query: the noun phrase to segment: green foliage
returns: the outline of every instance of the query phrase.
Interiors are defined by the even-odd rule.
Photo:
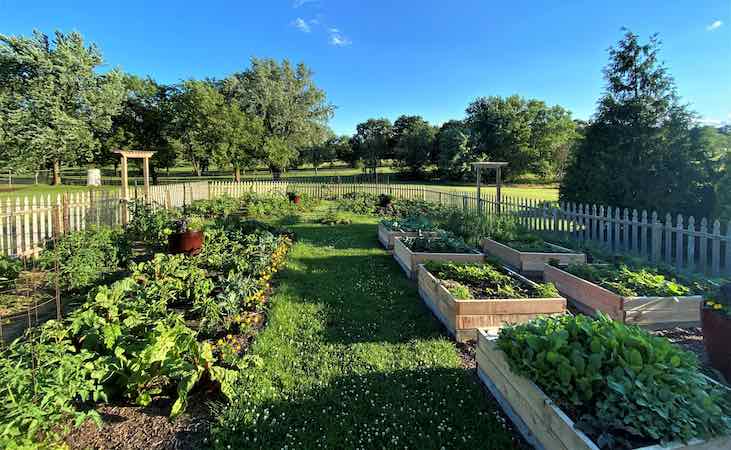
[[[77,289],[89,287],[97,283],[106,276],[121,269],[131,256],[131,249],[123,231],[104,227],[91,227],[85,230],[74,232],[58,237],[56,241],[50,241],[40,255],[39,260],[40,267],[55,274],[55,268],[58,263],[58,274],[61,287],[65,289]]]
[[[254,221],[218,220],[207,229],[207,249],[197,256],[157,254],[151,261],[130,264],[131,275],[109,286],[99,286],[89,293],[85,301],[62,322],[50,321],[31,332],[25,339],[14,342],[0,353],[0,393],[4,399],[0,416],[0,443],[45,437],[50,439],[65,419],[73,418],[77,427],[89,417],[101,423],[93,409],[80,408],[81,402],[124,399],[146,406],[157,396],[170,396],[175,399],[170,415],[177,416],[185,409],[188,394],[202,380],[209,380],[230,398],[240,369],[246,365],[229,357],[224,361],[214,354],[212,345],[201,338],[246,325],[246,315],[262,309],[271,276],[282,263],[291,241],[285,236],[272,234]],[[97,230],[69,235],[57,245],[56,251],[76,252],[79,247],[104,248],[110,258],[115,250],[106,246],[123,233],[112,230]],[[191,328],[188,321],[199,324],[197,329]]]
[[[268,195],[250,194],[242,199],[242,207],[250,217],[261,218],[280,217],[301,212],[312,211],[319,203],[319,199],[313,197],[306,194],[297,194],[301,197],[299,204],[296,204],[289,199],[287,195],[276,194]]]
[[[330,210],[324,215],[318,219],[318,223],[326,225],[346,225],[352,222],[348,217],[343,214],[336,211]]]
[[[474,161],[470,152],[471,148],[469,144],[469,131],[462,121],[452,120],[443,124],[436,135],[437,164],[440,174],[450,179],[463,179],[472,175],[473,169],[470,163]]]
[[[20,259],[2,255],[4,256],[0,256],[0,282],[5,281],[10,281],[15,280],[23,269],[23,264]]]
[[[377,209],[378,197],[374,194],[359,192],[345,193],[338,201],[338,210],[351,212],[355,214],[366,215],[375,214]]]
[[[201,216],[207,218],[214,218],[228,215],[239,210],[241,203],[239,199],[226,195],[208,200],[197,200],[188,205],[185,206],[184,213],[187,216]]]
[[[126,228],[126,232],[130,240],[140,241],[155,248],[163,248],[167,243],[167,237],[173,230],[174,221],[179,217],[178,211],[148,205],[141,201],[137,201],[130,204],[129,212],[130,214],[130,220]]]
[[[400,123],[403,117],[398,119],[394,125],[394,139],[395,143],[394,156],[398,166],[404,171],[414,176],[421,175],[432,156],[436,131],[429,123],[419,116],[413,118],[402,126]]]
[[[471,161],[506,161],[510,164],[503,170],[507,177],[514,177],[528,172],[537,173],[550,177],[559,173],[568,156],[568,150],[576,136],[575,125],[571,118],[570,112],[559,106],[548,107],[543,101],[533,99],[529,100],[514,95],[506,98],[497,97],[479,98],[469,105],[466,112],[465,125],[470,131]]]
[[[413,252],[442,253],[475,253],[474,248],[470,246],[461,238],[450,233],[441,231],[434,237],[410,237],[402,238],[402,242]]]
[[[604,71],[607,86],[594,117],[585,130],[585,137],[578,147],[560,188],[561,201],[578,202],[686,214],[707,217],[714,212],[716,202],[713,183],[719,169],[718,157],[714,159],[714,146],[710,145],[701,133],[694,132],[695,116],[677,97],[674,81],[661,61],[659,54],[660,41],[656,35],[651,36],[647,43],[640,43],[639,36],[627,30],[624,37],[609,52],[610,60]]]
[[[621,263],[608,265],[572,264],[565,270],[570,273],[599,285],[622,296],[678,296],[693,295],[691,288],[680,283],[674,279],[670,279],[664,274],[655,269],[646,267],[634,268]]]
[[[459,299],[488,299],[493,298],[500,299],[523,298],[555,298],[560,296],[554,285],[550,283],[532,286],[527,284],[505,271],[500,265],[491,263],[481,264],[472,264],[429,262],[425,267],[453,293],[457,292]],[[464,289],[468,290],[468,295],[464,294]]]
[[[729,422],[723,415],[730,413],[718,388],[700,374],[696,357],[692,354],[679,349],[664,338],[655,337],[637,327],[624,325],[601,315],[597,320],[581,315],[538,319],[526,324],[501,328],[497,347],[504,352],[513,370],[533,381],[578,421],[579,428],[585,430],[601,448],[634,448],[631,442],[647,440],[664,443],[678,440],[686,442],[693,438],[704,438],[729,432]]]
[[[355,134],[352,139],[352,145],[358,158],[364,161],[366,167],[374,173],[380,164],[381,160],[385,158],[390,150],[390,143],[393,136],[393,127],[389,119],[382,118],[380,119],[371,119],[357,125]]]
[[[279,63],[271,59],[262,59],[252,58],[250,67],[246,70],[229,76],[221,83],[223,95],[248,115],[260,119],[263,127],[263,148],[262,159],[273,171],[280,171],[290,166],[298,157],[298,149],[325,141],[328,119],[332,116],[334,108],[326,102],[326,93],[316,86],[312,78],[312,72],[303,63],[293,67],[287,59]]]
[[[63,164],[92,160],[99,148],[97,133],[109,130],[112,116],[119,111],[124,92],[121,74],[117,69],[102,73],[97,70],[103,63],[102,55],[95,45],[86,46],[81,35],[76,32],[66,34],[57,31],[53,39],[36,31],[32,37],[0,35],[0,110],[3,117],[4,144],[2,160],[26,168],[54,167],[54,182],[60,183],[60,169]]]
[[[412,232],[421,231],[434,231],[437,229],[430,219],[424,216],[417,216],[415,217],[408,217],[401,219],[384,219],[380,221],[386,228],[392,231]]]

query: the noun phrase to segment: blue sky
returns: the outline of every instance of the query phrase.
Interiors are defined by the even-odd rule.
[[[662,57],[675,77],[680,95],[709,123],[731,123],[731,0],[703,0],[521,1],[432,0],[410,1],[352,1],[318,0],[169,2],[157,1],[32,1],[0,0],[0,34],[29,34],[34,28],[47,33],[77,30],[101,48],[108,65],[170,84],[187,78],[220,77],[245,68],[251,55],[303,61],[315,71],[315,80],[338,110],[330,125],[337,133],[352,133],[357,123],[373,116],[394,119],[402,114],[418,114],[435,123],[463,117],[465,106],[477,96],[520,94],[569,108],[576,117],[586,119],[592,114],[603,87],[601,70],[607,61],[606,49],[620,38],[623,25],[645,37],[659,31],[663,44]]]

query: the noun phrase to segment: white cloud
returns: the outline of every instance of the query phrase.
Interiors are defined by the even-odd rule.
[[[720,127],[728,125],[731,125],[731,113],[729,113],[726,119],[721,119],[709,117],[703,117],[699,118],[696,122],[698,125],[707,126]]]
[[[304,6],[308,4],[316,3],[320,0],[295,0],[293,3],[293,7],[296,8],[298,8]]]
[[[329,40],[330,44],[338,47],[342,47],[351,45],[352,41],[341,33],[337,28],[330,28],[329,30],[330,36]]]
[[[293,21],[291,25],[305,33],[309,33],[311,30],[310,24],[305,20],[299,17]]]
[[[707,31],[713,31],[719,28],[723,25],[723,22],[720,20],[715,20],[715,21],[709,24],[706,28]]]

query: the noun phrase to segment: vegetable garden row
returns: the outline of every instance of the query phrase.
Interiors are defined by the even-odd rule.
[[[43,443],[53,443],[88,419],[102,423],[92,404],[100,402],[126,402],[145,406],[161,395],[175,400],[169,413],[173,418],[185,410],[188,396],[193,390],[209,392],[213,398],[230,396],[237,379],[253,363],[245,354],[250,342],[264,323],[271,277],[282,265],[293,238],[286,232],[259,221],[244,219],[242,213],[260,217],[275,209],[294,207],[285,199],[252,196],[241,200],[226,199],[198,202],[182,211],[148,207],[140,203],[132,205],[132,220],[126,229],[92,228],[63,236],[41,252],[37,276],[51,284],[58,278],[70,311],[63,320],[50,320],[4,347],[0,356],[0,396],[3,402],[0,417],[0,448],[36,448]],[[205,233],[205,246],[177,254],[171,251],[175,238],[198,230]],[[18,261],[6,258],[1,276],[11,282],[27,275]],[[32,298],[16,296],[17,302]],[[28,305],[12,305],[19,309]]]

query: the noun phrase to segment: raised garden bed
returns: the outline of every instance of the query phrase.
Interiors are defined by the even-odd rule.
[[[480,263],[484,261],[484,254],[475,250],[471,252],[466,251],[460,252],[414,252],[404,244],[403,238],[396,238],[394,242],[394,257],[409,278],[414,279],[418,274],[418,265],[431,261],[459,262],[466,263]]]
[[[497,347],[496,340],[497,336],[485,330],[478,330],[476,356],[478,376],[490,391],[529,443],[538,448],[574,450],[596,450],[600,448],[586,434],[576,428],[574,421],[545,394],[534,382],[512,371],[504,354]],[[685,444],[677,442],[663,446],[657,445],[638,447],[637,450],[659,450],[663,449],[684,450],[721,450],[731,448],[731,436],[723,436],[709,441],[693,440]]]
[[[521,298],[504,298],[508,296],[497,293],[494,298],[472,297],[468,299],[459,299],[424,265],[420,263],[418,275],[418,288],[421,298],[459,343],[477,339],[477,328],[498,328],[507,323],[522,323],[541,315],[563,314],[566,310],[566,300],[558,296],[550,297],[542,297],[537,295],[537,284],[506,268],[494,267],[502,274],[514,280],[515,284],[525,288],[516,295],[526,295]]]
[[[613,319],[651,329],[658,329],[677,326],[687,327],[692,326],[700,326],[700,310],[704,297],[700,295],[670,296],[640,296],[622,295],[557,267],[546,264],[544,274],[545,281],[553,283],[575,308],[583,313],[593,315],[599,310]]]
[[[402,237],[435,236],[438,234],[433,231],[413,231],[393,230],[386,227],[383,223],[378,223],[378,237],[379,241],[384,248],[391,251],[394,247],[395,238]]]
[[[586,255],[557,245],[545,242],[543,251],[535,251],[536,249],[525,250],[516,245],[515,247],[487,238],[480,241],[484,253],[495,257],[505,264],[514,268],[527,275],[539,275],[543,273],[543,269],[546,264],[553,260],[558,261],[558,265],[565,266],[574,263],[586,263]]]

